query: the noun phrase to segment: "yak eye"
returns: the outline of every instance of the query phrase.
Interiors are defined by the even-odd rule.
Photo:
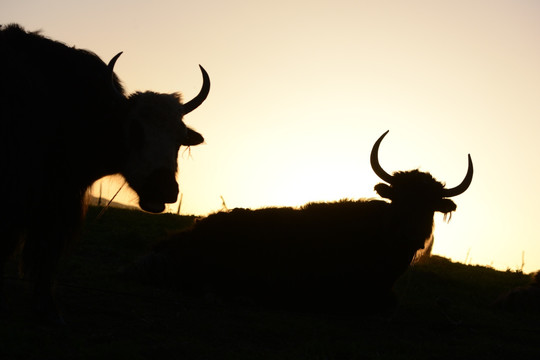
[[[184,126],[182,127],[176,131],[175,137],[175,141],[179,147],[180,146],[184,144],[183,143],[187,137],[188,135],[187,131],[187,127]]]

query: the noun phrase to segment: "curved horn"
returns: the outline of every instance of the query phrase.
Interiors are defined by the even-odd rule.
[[[378,152],[380,144],[385,136],[388,134],[389,130],[387,130],[375,143],[372,149],[370,160],[372,168],[376,175],[380,177],[384,181],[391,184],[393,179],[392,175],[388,174],[380,165],[378,159]]]
[[[183,105],[183,113],[186,114],[192,111],[202,104],[208,95],[210,88],[210,80],[208,75],[204,68],[199,64],[203,77],[203,84],[201,89],[198,95],[194,98],[188,102]]]
[[[110,61],[107,66],[110,72],[112,77],[114,67],[116,62],[120,56],[121,56],[123,52],[119,52],[118,54],[113,57]]]
[[[443,189],[443,197],[451,197],[459,195],[466,191],[470,185],[472,181],[473,175],[473,165],[472,160],[470,154],[468,156],[468,168],[467,173],[463,181],[457,186],[453,188],[447,189]]]
[[[112,58],[109,62],[107,66],[108,69],[110,73],[109,75],[110,79],[110,84],[112,85],[113,91],[115,94],[121,96],[119,97],[123,97],[123,93],[121,89],[119,91],[117,83],[115,80],[114,71],[114,67],[116,62],[123,52],[120,52]]]

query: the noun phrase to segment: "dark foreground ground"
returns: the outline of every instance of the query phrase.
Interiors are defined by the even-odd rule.
[[[133,211],[110,209],[99,219],[95,219],[99,209],[91,208],[83,238],[76,246],[60,277],[58,295],[68,327],[54,328],[34,323],[27,312],[30,300],[30,284],[17,278],[13,265],[6,280],[9,313],[0,316],[0,359],[300,359],[540,359],[540,315],[536,313],[501,313],[491,306],[498,294],[530,281],[528,276],[515,272],[499,272],[488,268],[466,266],[435,257],[427,264],[415,266],[402,277],[396,286],[400,305],[392,316],[337,316],[279,311],[242,304],[225,304],[207,299],[186,298],[173,291],[144,286],[123,271],[147,251],[151,245],[168,231],[188,226],[194,218],[169,215],[151,215]]]

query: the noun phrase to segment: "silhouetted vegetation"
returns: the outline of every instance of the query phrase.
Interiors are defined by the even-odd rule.
[[[11,262],[6,280],[9,312],[0,318],[0,359],[9,359],[267,359],[539,359],[540,315],[536,313],[510,313],[497,311],[492,305],[497,296],[517,286],[523,286],[531,282],[531,277],[518,271],[503,272],[480,266],[467,266],[434,255],[428,263],[410,268],[398,281],[395,287],[399,301],[398,309],[390,316],[343,315],[335,316],[312,313],[280,311],[255,306],[246,301],[223,303],[207,298],[187,297],[176,291],[143,284],[136,278],[129,278],[123,271],[143,255],[168,232],[189,226],[195,218],[169,214],[153,215],[140,212],[110,208],[96,221],[99,208],[90,208],[82,239],[76,244],[59,278],[58,293],[68,327],[53,328],[36,324],[26,310],[30,297],[30,283],[17,279],[15,265]]]

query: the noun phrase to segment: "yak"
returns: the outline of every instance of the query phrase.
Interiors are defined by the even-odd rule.
[[[179,93],[163,94],[150,91],[127,94],[113,69],[120,53],[107,64],[91,51],[76,48],[48,38],[37,32],[28,32],[15,23],[0,28],[0,119],[1,125],[0,152],[3,164],[0,185],[4,192],[4,211],[0,248],[0,270],[16,250],[20,251],[21,271],[34,281],[34,310],[39,317],[48,321],[63,322],[54,300],[53,289],[60,262],[69,245],[79,232],[85,209],[87,189],[97,180],[110,174],[121,174],[139,197],[139,205],[143,210],[154,213],[163,212],[166,203],[175,203],[179,191],[176,179],[179,146],[194,146],[204,142],[202,135],[185,125],[182,118],[203,103],[210,90],[209,76],[201,66],[203,84],[199,94],[184,104]]]
[[[375,186],[376,192],[386,200],[366,199],[316,203],[309,203],[300,208],[274,207],[253,210],[240,208],[212,214],[195,222],[190,228],[171,235],[157,244],[151,252],[133,265],[130,276],[137,276],[142,281],[176,288],[186,293],[201,296],[211,295],[220,299],[241,299],[261,304],[298,310],[319,311],[351,311],[369,308],[385,311],[392,309],[397,302],[392,289],[395,282],[407,269],[416,253],[432,239],[434,212],[448,214],[457,209],[455,203],[449,198],[463,193],[472,182],[473,168],[470,154],[468,158],[468,171],[461,184],[453,188],[447,188],[428,173],[413,170],[388,174],[380,165],[378,159],[379,146],[387,131],[376,141],[371,154],[371,165],[374,171],[384,182]]]
[[[540,313],[540,270],[538,272],[531,274],[532,279],[528,285],[516,287],[502,294],[495,300],[494,304],[495,308],[502,311],[520,313],[518,312],[527,313],[527,312],[534,313]]]

